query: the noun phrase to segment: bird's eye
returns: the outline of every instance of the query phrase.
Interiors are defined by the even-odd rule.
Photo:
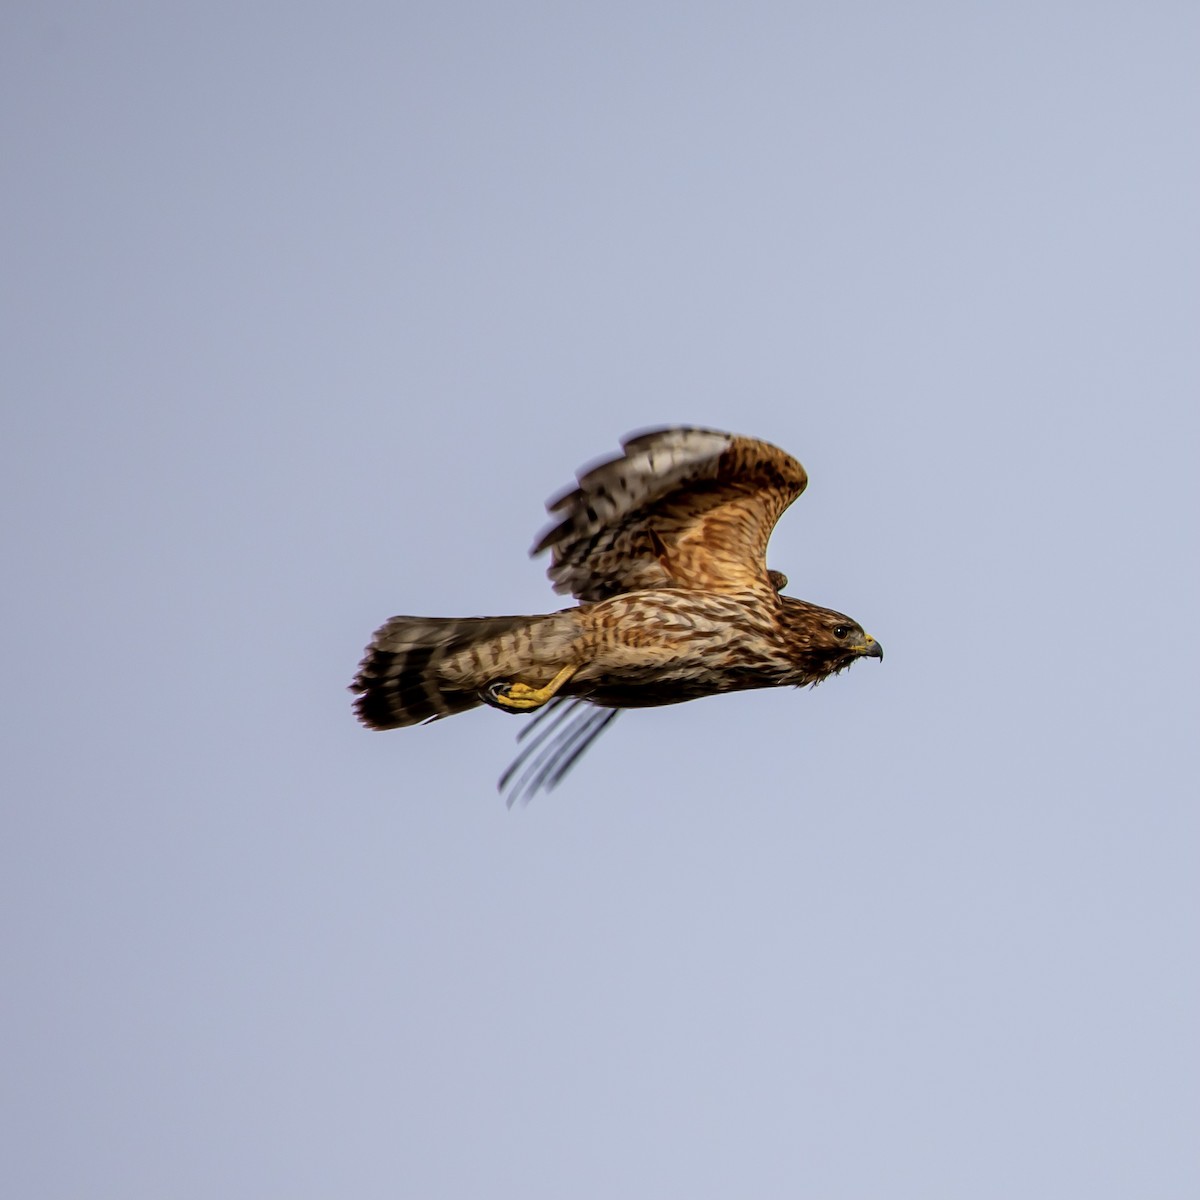
[[[843,639],[849,635],[850,631],[850,627],[845,625],[836,625],[833,630],[834,636],[839,639]]]

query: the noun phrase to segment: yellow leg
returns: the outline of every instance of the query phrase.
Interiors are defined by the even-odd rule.
[[[538,689],[518,681],[510,684],[493,684],[488,690],[491,701],[498,706],[513,711],[529,711],[545,705],[580,668],[576,665],[562,668],[549,683]]]

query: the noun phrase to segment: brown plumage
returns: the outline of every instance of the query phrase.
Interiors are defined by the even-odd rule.
[[[546,615],[462,619],[394,617],[376,633],[353,683],[358,718],[372,729],[389,729],[448,716],[486,703],[510,711],[541,711],[521,735],[535,734],[500,781],[513,798],[553,786],[621,709],[670,704],[735,690],[816,683],[863,657],[883,658],[879,644],[846,615],[780,594],[787,578],[765,567],[765,549],[776,520],[806,487],[807,475],[797,460],[765,442],[706,429],[674,428],[640,434],[622,442],[623,454],[580,474],[577,486],[547,504],[554,520],[532,549],[534,555],[550,550],[549,576],[557,592],[575,595],[579,605]]]

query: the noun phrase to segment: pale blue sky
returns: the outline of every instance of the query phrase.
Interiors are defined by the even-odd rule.
[[[1175,1200],[1200,1195],[1196,555],[1200,289],[1200,10],[1191,4],[75,5],[10,3],[0,18],[5,210],[3,253],[6,743],[0,873],[5,971],[1,1192],[12,1197],[810,1197],[826,1200]],[[359,730],[345,688],[371,631],[393,612],[470,615],[554,608],[541,566],[525,557],[547,498],[628,430],[679,421],[768,437],[801,458],[812,480],[770,547],[794,594],[854,614],[888,651],[814,691],[757,693],[624,716],[556,793],[508,813],[493,789],[519,724],[491,710],[391,735]]]

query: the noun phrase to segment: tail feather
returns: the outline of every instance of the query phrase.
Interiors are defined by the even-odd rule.
[[[529,623],[530,617],[458,618],[426,618],[397,615],[377,631],[350,686],[358,696],[354,708],[361,723],[376,730],[397,728],[464,712],[482,703],[479,692],[484,680],[464,684],[460,674],[456,681],[448,680],[440,669],[448,656],[503,636]]]

